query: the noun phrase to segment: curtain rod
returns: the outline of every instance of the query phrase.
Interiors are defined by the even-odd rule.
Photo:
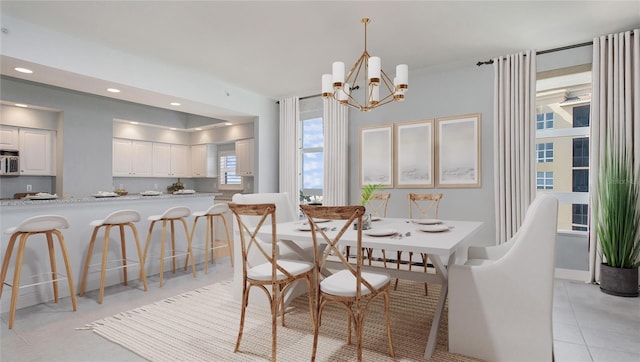
[[[321,96],[323,94],[314,94],[316,95],[312,95],[301,97],[299,97],[299,100],[301,100],[317,97]],[[276,104],[279,104],[279,101],[276,101]]]
[[[546,50],[538,51],[537,50],[536,55],[540,55],[550,53],[581,47],[586,46],[593,45],[593,41],[588,41],[590,42],[586,42],[572,45],[555,48]],[[478,66],[486,65],[495,63],[494,62],[492,58],[491,60],[483,61],[479,61],[475,64]]]
[[[536,52],[536,55],[540,55],[559,51],[586,46],[593,45],[593,41],[587,41],[589,42],[585,42],[577,44],[566,46],[551,49],[539,51]],[[494,64],[493,60],[489,60],[487,61],[479,61],[475,64],[478,66],[490,64]],[[633,30],[630,30],[630,35],[633,36],[634,34]]]

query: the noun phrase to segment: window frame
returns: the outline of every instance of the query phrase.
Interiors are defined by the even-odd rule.
[[[230,168],[231,167],[223,168],[222,163],[222,158],[225,157],[231,157],[229,156],[237,157],[235,151],[228,150],[224,151],[219,151],[218,156],[217,165],[219,169],[218,176],[218,190],[240,190],[244,189],[244,178],[235,174],[236,167]],[[225,169],[233,170],[234,176],[238,176],[240,180],[240,184],[228,184],[222,182],[225,178]]]

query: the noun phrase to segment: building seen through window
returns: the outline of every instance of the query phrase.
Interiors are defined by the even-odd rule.
[[[589,188],[589,140],[591,85],[591,64],[539,73],[537,82],[536,109],[536,185],[537,191],[551,193],[559,199],[560,203],[558,213],[558,230],[587,231]]]

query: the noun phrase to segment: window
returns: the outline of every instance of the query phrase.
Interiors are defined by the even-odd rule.
[[[236,156],[234,151],[221,151],[219,154],[219,174],[218,178],[219,182],[219,189],[242,189],[243,187],[242,180],[241,176],[236,175]]]
[[[536,127],[538,130],[545,129],[549,129],[554,128],[554,113],[552,112],[546,112],[548,113],[537,114],[537,122]]]
[[[589,137],[582,137],[580,138],[573,138],[573,167],[589,167]]]
[[[572,230],[581,231],[587,231],[588,209],[588,204],[572,204]]]
[[[537,172],[536,187],[537,189],[544,190],[548,190],[553,189],[554,183],[554,179],[553,172]]]
[[[586,231],[587,227],[589,196],[589,160],[591,81],[591,64],[538,73],[536,95],[536,187],[539,192],[550,193],[559,199],[558,220],[558,230]]]
[[[300,157],[301,163],[300,184],[301,192],[315,202],[322,202],[324,175],[324,153],[323,148],[324,144],[323,123],[322,112],[323,114],[323,102],[321,97],[314,97],[300,100],[300,119],[301,123],[299,141]]]
[[[547,143],[540,143],[536,144],[536,148],[537,160],[538,163],[553,162],[553,144],[554,143],[551,142]]]

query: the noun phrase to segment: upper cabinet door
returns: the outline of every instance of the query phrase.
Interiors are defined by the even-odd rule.
[[[152,163],[153,157],[153,143],[144,141],[132,141],[132,172],[133,176],[142,177],[149,177],[153,175]]]
[[[243,140],[236,141],[235,146],[235,151],[237,159],[236,174],[240,176],[254,176],[254,139],[245,139]]]
[[[19,150],[19,135],[18,128],[14,127],[8,127],[2,126],[0,129],[0,149],[5,150]]]
[[[55,144],[54,136],[55,132],[46,130],[32,129],[20,129],[19,135],[20,137],[20,163],[21,175],[55,175]]]
[[[153,143],[153,177],[167,177],[171,176],[171,145],[162,143]]]
[[[112,172],[113,176],[132,176],[132,141],[130,140],[113,138],[113,153]]]
[[[172,144],[170,148],[170,166],[171,176],[176,177],[190,177],[190,163],[189,146],[181,145],[174,145]]]

